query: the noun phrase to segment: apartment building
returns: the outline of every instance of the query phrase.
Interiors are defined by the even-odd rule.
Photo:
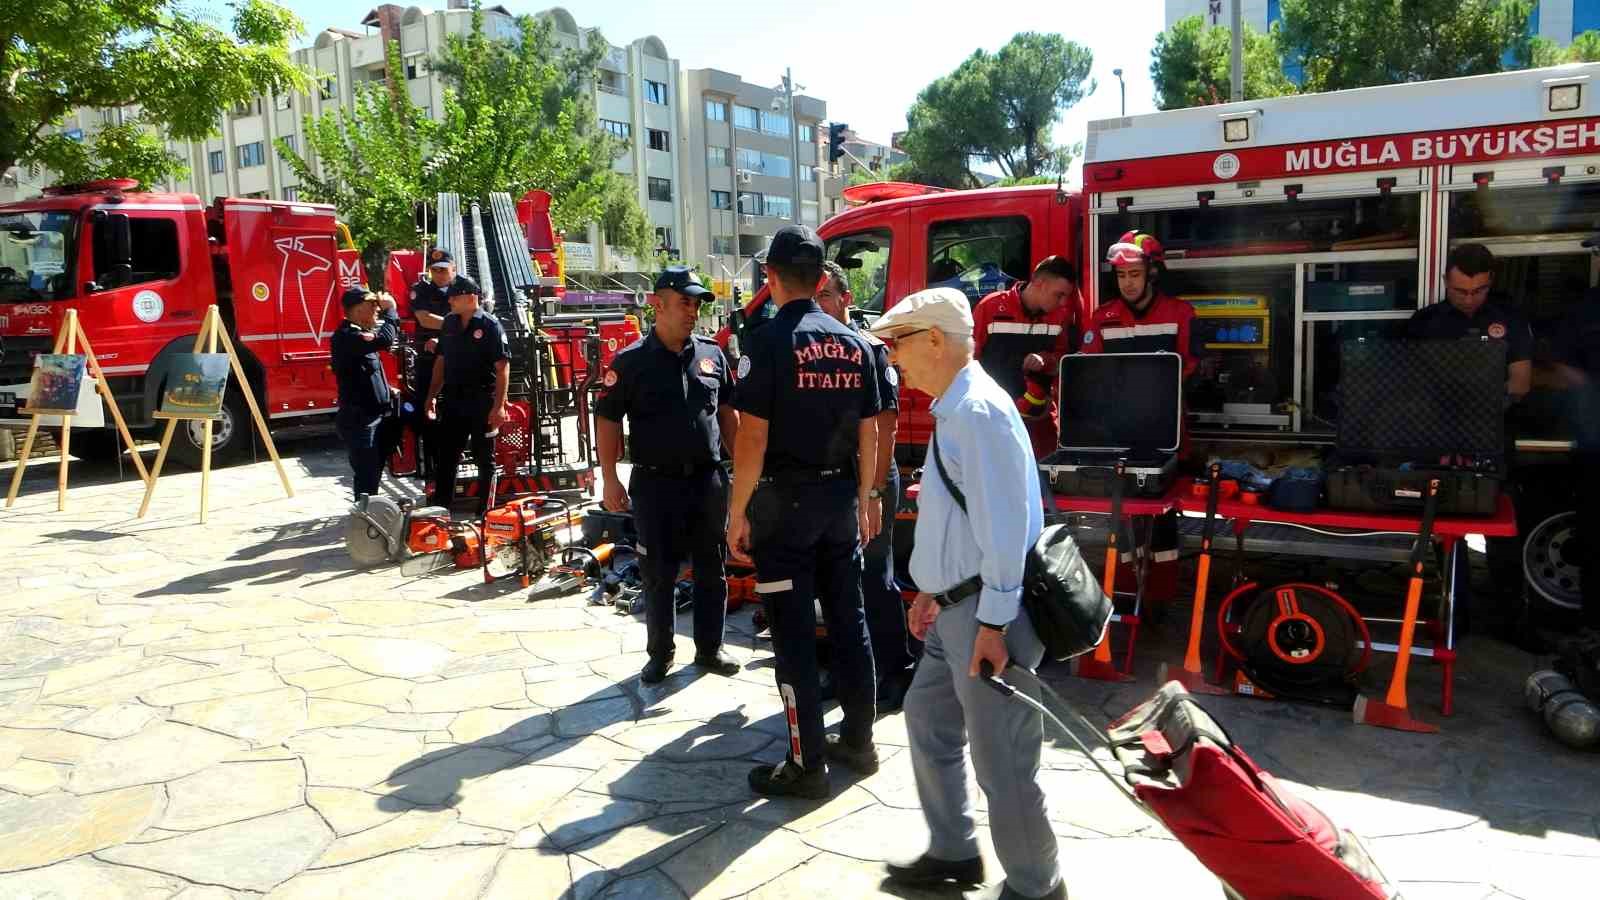
[[[692,69],[684,74],[679,122],[688,139],[682,153],[683,181],[691,197],[682,258],[702,264],[717,279],[749,280],[751,256],[764,248],[778,229],[797,220],[814,228],[822,222],[824,196],[837,196],[838,187],[818,168],[825,152],[818,147],[826,141],[826,103],[816,98],[796,93],[792,112],[787,107],[787,93],[774,87],[750,83],[733,74],[714,69]]]
[[[795,97],[796,115],[773,106],[780,93],[716,70],[684,70],[659,38],[647,35],[624,45],[606,45],[593,90],[593,106],[599,126],[628,143],[613,167],[633,179],[655,237],[654,247],[722,276],[708,257],[739,246],[745,259],[785,222],[800,216],[814,227],[820,218],[821,183],[816,176],[818,131],[825,137],[825,104],[811,97]],[[278,138],[305,154],[304,122],[335,109],[351,109],[362,84],[402,78],[412,101],[431,118],[443,109],[445,83],[430,66],[443,53],[449,35],[466,35],[472,24],[466,0],[448,0],[447,9],[378,5],[359,23],[361,30],[327,29],[292,56],[312,76],[310,93],[261,96],[222,115],[214,138],[168,144],[189,165],[190,175],[162,187],[206,197],[235,196],[293,200],[299,197],[298,179],[274,149]],[[585,234],[567,234],[568,270],[607,273],[648,271],[655,259],[640,260],[607,247],[594,226]],[[595,29],[582,27],[565,8],[556,7],[534,14],[550,23],[557,44],[575,49],[601,37]],[[78,110],[62,127],[82,136],[137,110]],[[32,195],[53,179],[13,170],[0,184],[0,200]],[[485,31],[492,39],[515,40],[519,34],[514,15],[501,5],[484,8]],[[799,119],[801,203],[795,210],[790,175],[797,167],[788,123]],[[389,73],[386,49],[391,40],[400,44],[403,71]],[[707,146],[721,148],[726,158],[715,175]],[[725,108],[716,119],[707,103],[714,96]],[[733,211],[734,194],[740,195],[745,219]]]

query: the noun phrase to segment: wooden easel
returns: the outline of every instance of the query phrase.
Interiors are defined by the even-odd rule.
[[[292,498],[295,494],[244,372],[236,350],[222,322],[219,308],[212,304],[207,311],[194,345],[194,353],[216,353],[219,340],[225,350],[237,387],[247,403],[255,424],[288,496]],[[167,417],[168,421],[138,514],[141,519],[146,515],[176,428],[182,417]],[[205,524],[207,515],[213,420],[207,416],[203,420],[203,432],[201,478],[200,522]]]
[[[62,328],[56,339],[52,353],[75,355],[81,342],[88,374],[95,380],[97,389],[111,413],[121,439],[130,452],[141,479],[148,485],[151,479],[144,466],[87,336],[81,330],[76,309],[68,308]],[[39,415],[60,415],[62,420],[59,447],[60,458],[58,472],[58,512],[65,510],[72,413],[23,410],[32,417],[7,496],[5,507],[10,508],[15,502],[39,427]]]

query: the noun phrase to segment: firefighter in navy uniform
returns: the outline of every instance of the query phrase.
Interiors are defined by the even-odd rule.
[[[436,248],[428,254],[428,270],[411,289],[409,299],[416,330],[413,337],[412,392],[416,405],[411,425],[420,442],[420,452],[417,460],[419,476],[424,480],[437,476],[437,441],[434,435],[434,425],[427,416],[426,400],[429,396],[441,329],[450,312],[447,291],[457,279],[452,256],[445,250]]]
[[[829,793],[824,757],[867,773],[877,769],[878,757],[870,735],[875,712],[875,678],[863,607],[860,544],[871,541],[881,523],[881,506],[870,498],[876,467],[876,421],[880,406],[872,345],[822,311],[812,299],[823,280],[824,245],[809,228],[793,224],[776,232],[763,263],[777,313],[771,322],[748,335],[738,369],[735,400],[740,416],[728,534],[729,551],[740,561],[753,560],[773,643],[777,682],[789,722],[790,746],[782,763],[755,767],[748,776],[751,788],[760,795],[823,798]],[[824,737],[815,648],[815,613],[818,600],[833,646],[832,672],[844,718],[839,735]]]
[[[470,446],[479,474],[477,509],[480,516],[486,509],[494,475],[494,446],[499,427],[504,424],[509,380],[509,344],[501,324],[479,307],[479,288],[470,278],[456,277],[446,291],[452,314],[443,321],[427,405],[428,416],[434,420],[438,453],[434,492],[428,503],[449,509],[454,498],[456,477],[463,448]]]
[[[675,590],[680,561],[687,555],[692,563],[695,582],[694,619],[695,665],[725,676],[736,674],[741,667],[722,649],[727,605],[724,566],[728,479],[721,462],[721,446],[732,447],[739,421],[732,407],[732,383],[727,364],[717,342],[693,333],[701,304],[715,298],[687,267],[668,267],[657,279],[650,302],[656,313],[651,332],[616,355],[604,377],[595,410],[598,451],[604,479],[604,507],[615,512],[633,508],[645,585],[648,660],[639,677],[646,684],[662,682],[674,658]],[[632,473],[626,489],[617,475],[624,417],[630,425]]]
[[[1058,414],[1052,401],[1054,379],[1062,355],[1075,351],[1080,330],[1076,267],[1059,256],[1048,256],[1034,267],[1030,279],[984,297],[973,310],[975,357],[990,376],[1014,398],[1030,434],[1036,458],[1041,458],[1056,450],[1059,444]]]
[[[1160,278],[1164,269],[1164,251],[1159,241],[1150,235],[1129,230],[1108,250],[1107,259],[1115,271],[1118,298],[1099,306],[1091,316],[1090,323],[1081,337],[1081,353],[1118,353],[1173,352],[1181,355],[1184,378],[1194,375],[1199,368],[1201,353],[1198,333],[1192,328],[1193,306],[1160,291]],[[1178,536],[1175,512],[1149,520],[1151,564],[1146,591],[1150,600],[1164,602],[1174,600],[1177,584]],[[1185,424],[1181,442],[1187,445],[1187,428]],[[1138,543],[1127,543],[1131,551]],[[1124,562],[1132,557],[1124,553]]]
[[[382,433],[384,420],[391,410],[391,392],[380,354],[393,346],[399,334],[395,300],[386,293],[372,293],[354,286],[343,293],[341,301],[346,317],[330,338],[331,365],[338,385],[338,412],[336,416],[336,430],[346,445],[353,474],[354,500],[378,493],[383,465]]]
[[[1573,391],[1571,414],[1576,446],[1575,463],[1576,548],[1566,556],[1578,559],[1582,637],[1600,637],[1600,289],[1590,287],[1579,305],[1566,318],[1554,344],[1557,369],[1563,381]],[[1584,245],[1600,256],[1600,234],[1585,241]]]
[[[1491,299],[1494,257],[1486,246],[1474,243],[1457,245],[1447,257],[1444,288],[1446,302],[1435,303],[1416,311],[1407,323],[1407,338],[1425,340],[1485,339],[1504,342],[1506,351],[1506,410],[1524,398],[1531,388],[1534,339],[1530,325],[1518,312]],[[1521,545],[1517,538],[1489,538],[1486,543],[1489,570],[1495,586],[1495,599],[1487,614],[1489,632],[1514,643],[1528,644],[1533,636],[1528,632],[1522,580]],[[1457,554],[1456,591],[1457,609],[1470,612],[1472,590],[1469,554]],[[1514,459],[1515,441],[1511,417],[1506,418],[1504,462],[1509,476]],[[1505,488],[1516,497],[1516,481],[1508,477]]]
[[[863,548],[863,598],[877,681],[877,708],[881,714],[899,709],[910,683],[913,661],[905,605],[895,576],[893,534],[900,493],[899,471],[894,459],[898,412],[899,372],[890,364],[888,348],[880,339],[857,328],[858,332],[872,345],[881,409],[876,419],[877,465],[869,501],[882,504],[880,532]],[[820,308],[841,323],[849,326],[848,313],[853,300],[844,269],[832,261],[824,264],[827,275],[815,298]]]

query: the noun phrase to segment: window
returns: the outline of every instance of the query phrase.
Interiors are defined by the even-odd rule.
[[[288,202],[296,202],[298,199],[298,190],[297,186],[290,186],[283,189],[283,199]]]
[[[734,241],[731,235],[714,235],[711,240],[711,252],[715,255],[726,255],[730,256],[734,254]]]
[[[814,227],[818,224],[819,212],[819,204],[815,201],[802,201],[802,220],[803,224]]]
[[[759,111],[753,107],[735,105],[734,112],[734,121],[737,128],[754,131],[758,129]]]
[[[265,161],[264,142],[256,141],[238,146],[239,168],[245,168],[263,165]]]
[[[857,306],[879,312],[883,312],[883,304],[886,293],[892,236],[889,230],[873,230],[833,238],[827,242],[826,259],[839,263],[845,270],[846,277]]]
[[[729,165],[728,147],[707,146],[707,158],[709,166],[725,168]]]
[[[779,136],[789,136],[789,116],[773,112],[761,111],[760,116],[760,130],[764,133]]]
[[[737,155],[738,167],[758,174],[776,177],[789,177],[791,173],[791,160],[786,156],[762,152],[748,148],[740,148]]]
[[[603,129],[619,139],[626,141],[631,140],[631,126],[629,123],[605,119],[601,119],[600,124]]]
[[[791,198],[771,195],[765,195],[763,209],[764,215],[788,219],[793,219],[793,206]]]
[[[705,102],[705,116],[707,120],[721,122],[727,120],[728,109],[725,102],[707,99]]]
[[[738,196],[738,210],[740,214],[755,215],[762,214],[764,195],[756,192],[741,192]]]
[[[291,107],[291,95],[285,93],[274,95],[274,108],[280,111],[289,110]]]
[[[101,124],[109,126],[115,124],[116,120],[116,110],[111,108],[105,108],[100,111]]]
[[[656,244],[657,249],[662,250],[674,250],[675,246],[672,240],[672,232],[670,228],[662,226],[655,228]]]
[[[427,57],[418,55],[410,58],[406,61],[405,66],[406,76],[407,80],[415,80],[419,78],[427,76],[429,72]]]
[[[331,76],[319,79],[319,95],[321,100],[327,101],[335,99],[337,94],[337,79]]]
[[[816,178],[816,172],[815,167],[811,166],[801,165],[799,172],[801,182],[814,182]]]
[[[1006,288],[1031,272],[1031,228],[1027,217],[949,220],[935,223],[929,227],[927,287],[953,287],[964,292],[974,304],[989,293]]]
[[[656,151],[671,152],[671,145],[669,133],[664,130],[652,129],[647,129],[647,135],[650,149]]]
[[[233,109],[233,113],[236,117],[240,117],[254,115],[259,115],[263,110],[263,103],[260,97],[237,104]]]
[[[814,126],[810,124],[803,124],[799,126],[799,140],[803,143],[811,144],[815,142]]]
[[[672,202],[672,185],[669,179],[650,177],[647,184],[648,197],[650,201]]]
[[[732,208],[732,195],[730,191],[711,190],[711,208],[715,210],[727,210]]]
[[[298,153],[297,140],[297,135],[293,134],[283,135],[282,139],[286,147],[292,152]]]
[[[179,234],[176,220],[168,218],[146,218],[129,216],[129,225],[131,257],[126,265],[117,265],[109,238],[112,230],[101,225],[94,228],[93,253],[95,280],[105,289],[173,278],[179,273]]]
[[[222,174],[225,170],[225,155],[223,150],[213,150],[208,153],[209,170],[211,174]]]
[[[661,105],[668,105],[667,84],[645,79],[644,84],[646,102]]]
[[[626,96],[627,92],[623,76],[619,73],[604,69],[597,71],[596,82],[597,88],[601,91],[613,94]]]

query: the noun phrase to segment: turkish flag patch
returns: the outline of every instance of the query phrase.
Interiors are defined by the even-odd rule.
[[[703,374],[710,375],[715,374],[716,368],[714,361],[710,358],[701,358],[699,365],[700,370]]]
[[[603,377],[603,383],[605,387],[614,387],[618,380],[618,377],[615,370],[608,370]]]

